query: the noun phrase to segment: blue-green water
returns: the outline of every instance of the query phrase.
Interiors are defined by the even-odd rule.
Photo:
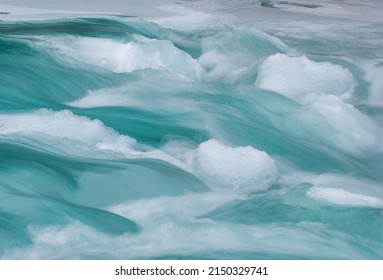
[[[165,27],[139,18],[96,17],[38,21],[0,22],[0,257],[6,259],[32,258],[51,259],[210,259],[381,259],[383,255],[383,197],[382,86],[379,75],[382,71],[382,24],[357,24],[361,37],[354,36],[356,24],[347,21],[327,26],[283,26],[276,24],[243,25],[227,24],[199,27],[188,31]]]

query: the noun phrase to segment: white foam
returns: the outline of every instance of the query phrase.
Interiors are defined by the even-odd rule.
[[[114,137],[117,135],[114,131],[103,126],[101,122],[97,120],[91,120],[85,117],[75,115],[71,112],[67,110],[59,111],[56,112],[48,109],[39,109],[39,110],[27,112],[9,113],[2,112],[0,115],[0,131],[1,135],[20,133],[43,133],[51,136],[76,140],[81,141],[86,141],[91,144],[97,143],[102,139],[109,135]],[[134,142],[134,140],[130,138],[129,142]]]
[[[137,222],[141,228],[140,233],[134,235],[130,234],[115,237],[105,235],[77,222],[73,222],[66,226],[36,227],[29,227],[29,232],[33,241],[32,245],[27,248],[9,250],[1,257],[5,259],[79,259],[99,257],[114,259],[129,259],[146,258],[151,259],[159,257],[176,256],[218,256],[219,252],[228,252],[241,256],[245,253],[259,252],[274,255],[293,255],[322,258],[363,258],[363,254],[357,251],[349,242],[349,238],[337,232],[328,230],[320,225],[306,223],[293,227],[276,223],[269,225],[244,225],[240,223],[230,223],[218,222],[205,218],[197,218],[231,200],[233,196],[225,196],[214,193],[192,194],[173,198],[164,197],[134,201],[116,206],[108,210],[114,213],[124,216]]]
[[[212,139],[200,144],[196,152],[195,172],[213,184],[222,187],[234,188],[246,191],[260,191],[267,190],[277,178],[277,169],[273,159],[265,152],[257,150],[250,146],[244,147],[231,147],[227,146],[215,139]]]
[[[349,175],[334,173],[325,173],[321,174],[313,173],[306,173],[306,172],[287,170],[281,178],[285,185],[292,186],[297,186],[306,183],[308,183],[316,187],[321,187],[341,189],[347,192],[364,196],[373,197],[379,200],[383,200],[383,190],[378,182],[373,181],[358,177],[354,177]]]
[[[101,121],[97,120],[92,120],[86,117],[78,116],[67,110],[59,111],[56,112],[48,109],[40,109],[35,111],[11,113],[0,113],[0,135],[36,135],[47,136],[69,141],[78,142],[97,147],[101,149],[111,143],[120,143],[129,149],[137,143],[133,138],[120,135],[112,129],[105,127]]]
[[[68,56],[78,61],[107,69],[116,73],[126,73],[141,69],[167,70],[183,79],[190,80],[201,80],[204,76],[204,70],[197,61],[193,59],[190,55],[174,46],[170,41],[151,39],[135,36],[133,40],[129,42],[122,42],[110,39],[103,38],[83,37],[69,36],[53,37],[41,36],[38,38],[44,42],[39,44],[45,47],[47,47],[57,53]]]
[[[134,103],[130,101],[129,97],[121,91],[113,89],[106,88],[106,89],[97,90],[93,91],[89,91],[86,95],[80,98],[67,103],[67,105],[74,107],[83,108],[91,108],[111,106],[125,106],[134,105]]]
[[[88,91],[85,96],[79,98],[67,103],[69,106],[84,108],[89,108],[111,106],[141,107],[147,110],[166,113],[173,112],[180,112],[184,113],[190,111],[196,111],[200,105],[200,102],[187,95],[199,89],[199,85],[192,82],[182,81],[171,75],[166,76],[162,72],[160,76],[155,73],[146,73],[139,80],[131,81],[119,87],[104,88]],[[184,106],[186,102],[188,106]]]
[[[260,66],[256,83],[258,87],[276,92],[294,100],[299,103],[304,104],[311,101],[313,95],[318,94],[331,94],[345,98],[349,97],[352,93],[356,84],[353,75],[344,67],[327,62],[317,62],[309,60],[306,56],[296,57],[291,57],[280,53],[268,57]]]
[[[39,110],[27,112],[5,113],[0,113],[0,137],[7,137],[17,136],[20,141],[24,137],[32,140],[36,143],[42,143],[47,148],[52,147],[55,152],[59,152],[96,157],[111,156],[133,158],[150,158],[162,160],[180,167],[186,169],[183,164],[174,158],[159,150],[156,150],[146,146],[138,144],[136,140],[126,135],[121,135],[98,120],[92,120],[86,117],[76,115],[67,110],[59,111],[56,112],[48,109],[39,109]]]
[[[357,194],[346,191],[342,189],[335,188],[321,187],[311,187],[307,193],[307,196],[314,199],[327,202],[333,204],[345,206],[365,207],[378,208],[383,208],[383,201],[375,197],[365,195]]]

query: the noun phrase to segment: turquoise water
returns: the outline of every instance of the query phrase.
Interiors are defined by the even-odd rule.
[[[381,259],[383,255],[383,132],[383,99],[381,77],[383,61],[382,24],[346,22],[324,25],[317,23],[308,27],[297,21],[285,26],[262,23],[256,26],[237,24],[219,24],[187,30],[166,27],[135,17],[96,17],[33,21],[0,22],[0,255],[4,259],[256,259]],[[356,26],[362,37],[354,36]]]

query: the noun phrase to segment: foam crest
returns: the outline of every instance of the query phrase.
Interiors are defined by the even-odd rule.
[[[84,96],[80,98],[67,103],[69,106],[81,108],[93,108],[111,106],[129,106],[136,105],[134,101],[130,99],[128,95],[124,94],[124,90],[115,89],[111,89],[107,88],[107,89],[96,90],[94,91],[90,91]]]
[[[86,117],[76,115],[67,110],[59,111],[54,111],[46,109],[40,109],[36,111],[12,113],[4,113],[0,114],[0,136],[22,136],[35,141],[44,143],[44,149],[50,145],[54,145],[54,150],[66,153],[79,154],[95,157],[102,157],[106,155],[121,157],[136,158],[150,158],[162,160],[180,167],[184,167],[182,163],[170,156],[159,150],[154,150],[149,147],[138,144],[136,140],[128,136],[121,135],[112,129],[107,127],[99,120],[92,120]]]
[[[202,87],[195,83],[186,81],[182,81],[172,76],[168,76],[161,74],[161,77],[157,77],[155,73],[146,73],[143,75],[139,75],[139,79],[135,81],[131,81],[119,87],[110,87],[93,90],[88,91],[84,96],[67,103],[69,105],[73,107],[88,108],[103,107],[112,106],[141,107],[147,110],[168,112],[171,111],[185,112],[193,109],[198,104],[194,93],[202,90]],[[184,106],[183,102],[187,102],[189,106]]]
[[[188,80],[201,80],[204,76],[204,69],[190,55],[174,46],[170,41],[162,40],[150,39],[143,37],[135,36],[133,40],[129,42],[122,42],[115,40],[104,38],[66,36],[62,37],[44,37],[44,46],[49,46],[60,53],[87,64],[95,65],[99,67],[105,68],[116,73],[126,73],[141,69],[145,69],[166,70],[179,76],[180,78]]]
[[[343,190],[349,193],[357,194],[375,198],[379,200],[383,200],[383,191],[379,182],[375,182],[370,180],[358,177],[351,176],[343,174],[331,173],[318,174],[301,172],[292,172],[284,175],[282,180],[289,186],[296,186],[304,184],[309,184],[318,187],[334,188]]]
[[[307,196],[311,198],[329,203],[334,204],[345,206],[364,207],[379,208],[383,208],[383,201],[375,197],[365,195],[357,194],[346,191],[342,189],[335,188],[321,187],[311,187],[307,193]]]
[[[261,65],[256,82],[256,86],[279,93],[301,104],[305,104],[311,101],[316,94],[331,94],[345,98],[349,97],[352,93],[356,84],[354,77],[349,70],[337,65],[327,62],[317,62],[309,60],[306,56],[298,57],[292,57],[279,53],[268,57]]]
[[[196,151],[196,155],[195,172],[213,184],[248,191],[263,191],[268,189],[277,177],[277,169],[273,159],[265,152],[257,150],[250,146],[244,147],[231,147],[227,146],[215,139],[212,139],[200,144]]]
[[[115,141],[123,142],[128,146],[136,144],[135,140],[127,136],[122,136],[113,130],[104,126],[102,122],[98,120],[92,120],[86,117],[78,116],[67,110],[59,111],[56,112],[48,109],[40,109],[36,111],[12,113],[0,113],[0,135],[10,135],[14,134],[21,135],[39,135],[70,140],[76,142],[86,143],[89,145],[101,147]]]

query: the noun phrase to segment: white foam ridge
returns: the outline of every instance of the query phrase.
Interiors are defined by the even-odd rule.
[[[0,135],[22,134],[27,135],[40,134],[44,137],[47,136],[85,143],[102,148],[113,142],[123,142],[128,148],[137,142],[131,137],[120,135],[112,129],[105,127],[101,121],[97,120],[92,120],[86,117],[75,115],[70,110],[57,111],[53,111],[49,109],[40,109],[35,111],[31,111],[14,113],[0,113]]]
[[[336,188],[322,187],[316,187],[316,186],[309,189],[306,195],[311,198],[333,204],[345,206],[362,207],[379,208],[383,208],[383,200],[375,197],[359,194],[352,193],[347,191],[343,189]]]
[[[199,89],[196,83],[190,82],[182,81],[170,74],[167,77],[163,72],[159,78],[155,73],[148,74],[146,72],[143,78],[135,81],[130,81],[122,86],[116,87],[102,88],[95,90],[90,90],[83,96],[66,104],[73,107],[88,108],[104,107],[111,106],[140,107],[145,108],[145,110],[169,112],[169,111],[184,112],[197,110],[201,102],[187,96],[187,92],[192,92]],[[184,106],[186,101],[189,106]],[[161,83],[161,87],[157,86]]]
[[[39,39],[43,41],[43,47],[47,47],[59,54],[67,56],[80,62],[104,68],[116,73],[126,73],[141,69],[166,70],[186,80],[203,80],[205,72],[201,65],[188,54],[174,46],[170,41],[164,40],[150,39],[140,36],[135,36],[130,42],[125,42],[104,38],[69,36],[62,36],[56,37],[40,36]]]
[[[293,172],[285,170],[284,174],[281,178],[281,182],[290,186],[297,186],[308,183],[316,187],[320,187],[335,188],[344,190],[350,193],[358,194],[371,197],[374,197],[380,200],[383,200],[383,190],[380,183],[363,178],[343,174],[335,173],[326,173],[320,174],[314,173],[310,173],[299,171],[293,171]]]
[[[74,107],[81,108],[92,108],[112,106],[131,106],[135,104],[129,100],[129,96],[122,91],[117,89],[106,88],[100,90],[88,91],[85,96],[79,98],[67,103],[67,105]]]
[[[200,144],[196,151],[196,156],[194,166],[195,172],[212,183],[212,184],[246,191],[263,191],[268,189],[276,179],[278,172],[274,161],[266,152],[260,151],[250,146],[242,147],[231,147],[226,145],[215,139],[211,139]]]
[[[330,94],[338,96],[344,99],[349,97],[352,93],[356,84],[355,79],[348,69],[338,65],[328,62],[317,62],[310,60],[305,56],[297,57],[292,57],[279,53],[270,56],[263,62],[259,68],[258,76],[256,82],[256,86],[265,89],[277,92],[301,104],[305,104],[310,102],[316,94]]]
[[[132,158],[152,158],[162,160],[178,166],[185,169],[182,163],[162,152],[140,144],[133,138],[125,135],[121,135],[98,120],[92,120],[86,117],[75,115],[70,110],[54,111],[47,109],[40,109],[35,111],[12,113],[0,113],[0,136],[4,137],[11,136],[26,137],[30,139],[38,139],[38,142],[54,144],[56,151],[79,154],[86,154],[87,156],[100,157],[104,156],[103,153],[107,153],[108,156],[112,156]]]

